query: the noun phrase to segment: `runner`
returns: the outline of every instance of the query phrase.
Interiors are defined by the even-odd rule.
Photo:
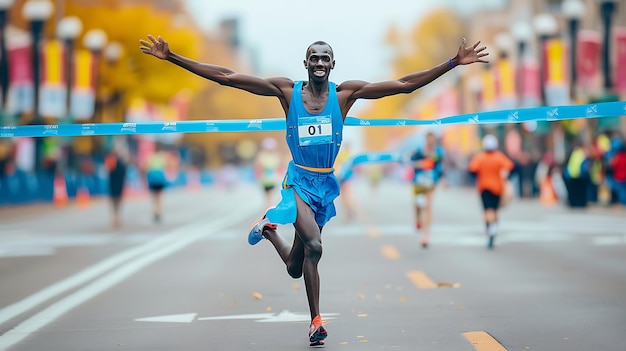
[[[274,190],[280,180],[280,177],[277,172],[281,162],[280,156],[276,149],[277,147],[277,142],[275,138],[267,137],[262,142],[262,148],[257,155],[255,162],[255,170],[257,177],[263,188],[265,197],[265,208],[271,207],[272,202],[272,198]]]
[[[429,244],[429,240],[432,217],[432,204],[434,195],[434,191],[439,181],[443,175],[443,166],[444,150],[437,143],[437,138],[433,132],[427,132],[424,145],[420,147],[412,154],[411,159],[413,163],[414,172],[413,185],[414,204],[416,224],[416,229],[422,233],[420,243],[423,248],[427,248]]]
[[[485,222],[488,239],[487,248],[493,249],[495,238],[497,234],[498,212],[500,206],[501,198],[505,190],[506,180],[510,172],[514,166],[513,162],[498,150],[498,141],[495,136],[488,134],[482,139],[483,150],[472,158],[468,166],[469,171],[476,175],[476,188],[480,194],[483,206],[483,217]]]
[[[282,199],[277,206],[267,211],[265,215],[252,225],[248,240],[253,245],[265,238],[271,242],[286,266],[290,277],[299,278],[303,273],[311,317],[309,336],[311,346],[322,346],[327,335],[319,310],[320,282],[318,263],[322,255],[321,229],[336,213],[333,201],[339,194],[339,184],[334,174],[334,162],[342,142],[343,122],[353,104],[359,99],[375,99],[398,94],[408,94],[424,86],[457,66],[486,61],[484,57],[488,55],[478,41],[468,47],[464,38],[455,57],[430,69],[410,74],[397,80],[374,83],[357,80],[347,81],[338,85],[328,80],[335,63],[333,51],[328,43],[321,41],[314,42],[307,48],[303,64],[308,73],[308,81],[294,81],[288,78],[261,78],[235,72],[225,67],[197,62],[170,51],[168,43],[162,38],[149,35],[147,40],[140,40],[141,50],[145,53],[170,62],[195,74],[222,85],[241,89],[254,94],[277,98],[284,110],[287,123],[286,138],[292,157],[288,165],[281,193]],[[276,232],[277,224],[293,224],[296,231],[293,244],[289,243]],[[362,47],[365,53],[373,48]]]

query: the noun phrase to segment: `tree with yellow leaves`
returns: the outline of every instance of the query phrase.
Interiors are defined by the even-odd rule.
[[[457,43],[463,32],[462,21],[446,8],[440,8],[432,11],[423,17],[412,29],[408,34],[400,33],[398,28],[393,26],[387,31],[386,42],[393,50],[393,76],[403,76],[411,72],[422,70],[449,59],[454,53],[449,51],[450,45],[442,45],[442,43]],[[410,95],[398,95],[371,102],[367,110],[362,113],[362,118],[408,118],[404,114],[411,101],[418,98],[424,91],[419,91]],[[400,131],[396,128],[368,128],[364,131],[368,148],[374,150],[382,150],[389,147],[389,140],[401,140],[413,131],[409,128],[404,128]]]

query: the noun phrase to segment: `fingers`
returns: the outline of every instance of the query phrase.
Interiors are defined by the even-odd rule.
[[[149,34],[148,37],[153,44],[156,44],[157,42],[157,41],[153,36]]]
[[[459,47],[459,51],[467,49],[466,48],[466,40],[463,36],[461,43]]]
[[[477,48],[480,43],[480,39],[479,41],[475,42],[472,47],[475,49],[476,49],[476,46]]]
[[[479,53],[486,49],[486,46],[483,46],[483,47],[476,49],[475,50],[476,53]]]

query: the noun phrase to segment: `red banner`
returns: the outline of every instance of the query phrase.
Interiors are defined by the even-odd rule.
[[[32,110],[34,94],[33,93],[33,76],[31,54],[31,50],[29,46],[17,46],[19,47],[9,48],[8,52],[9,68],[9,80],[8,109],[10,113],[19,113]]]
[[[614,64],[615,70],[614,85],[616,89],[619,93],[626,93],[626,28],[616,28],[614,34],[615,32],[615,66]]]
[[[9,85],[20,84],[32,84],[33,76],[31,60],[31,48],[27,46],[25,47],[17,47],[8,50],[9,68]]]
[[[581,30],[578,35],[577,81],[579,86],[583,92],[594,92],[599,90],[601,77],[600,73],[601,61],[601,36],[598,32],[587,30]]]
[[[524,60],[522,63],[520,78],[520,83],[522,98],[522,106],[524,107],[537,106],[541,101],[541,97],[540,74],[539,67],[536,61],[530,60]]]

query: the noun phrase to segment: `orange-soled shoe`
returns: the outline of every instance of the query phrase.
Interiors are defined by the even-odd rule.
[[[321,316],[317,315],[311,323],[309,333],[310,347],[319,347],[324,346],[324,340],[327,336],[327,332],[324,326],[322,321]]]

